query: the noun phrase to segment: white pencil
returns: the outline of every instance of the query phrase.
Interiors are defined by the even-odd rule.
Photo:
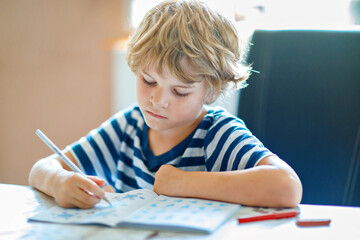
[[[86,175],[69,159],[53,142],[39,129],[37,129],[35,133],[36,133],[43,142],[47,144],[48,148],[49,147],[63,160],[74,172],[79,173],[86,177]],[[111,205],[110,201],[105,197],[102,198]]]

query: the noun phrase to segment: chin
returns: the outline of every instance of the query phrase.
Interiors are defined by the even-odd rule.
[[[146,119],[146,116],[145,118],[145,122],[148,126],[150,128],[157,131],[161,131],[166,130],[166,128],[164,124],[159,122],[155,122],[151,120]]]

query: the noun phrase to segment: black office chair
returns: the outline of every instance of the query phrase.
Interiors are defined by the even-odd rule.
[[[240,98],[238,116],[243,119],[251,131],[271,150],[293,167],[302,181],[304,190],[302,203],[334,205],[345,205],[360,206],[360,63],[360,31],[289,30],[256,30],[253,36],[247,63],[253,63],[253,69],[261,73],[253,73],[248,81],[249,86],[240,92]]]

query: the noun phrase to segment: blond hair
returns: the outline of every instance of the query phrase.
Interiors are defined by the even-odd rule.
[[[183,0],[179,1],[174,0],[163,2],[151,9],[145,16],[134,34],[128,43],[127,61],[132,71],[137,74],[141,72],[148,66],[154,67],[156,71],[161,72],[165,70],[173,76],[186,83],[200,82],[202,79],[206,80],[212,92],[219,93],[223,92],[230,85],[234,85],[238,87],[244,87],[246,80],[249,76],[249,68],[241,64],[242,58],[239,40],[236,29],[230,21],[215,11],[210,9],[205,3],[193,0]],[[180,60],[184,58],[187,59],[190,65],[195,68],[202,78],[200,79],[189,75],[181,69]]]

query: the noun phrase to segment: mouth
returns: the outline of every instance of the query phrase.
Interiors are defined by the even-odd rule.
[[[150,111],[146,111],[149,115],[155,118],[160,119],[165,119],[167,118],[163,116],[152,112]]]

